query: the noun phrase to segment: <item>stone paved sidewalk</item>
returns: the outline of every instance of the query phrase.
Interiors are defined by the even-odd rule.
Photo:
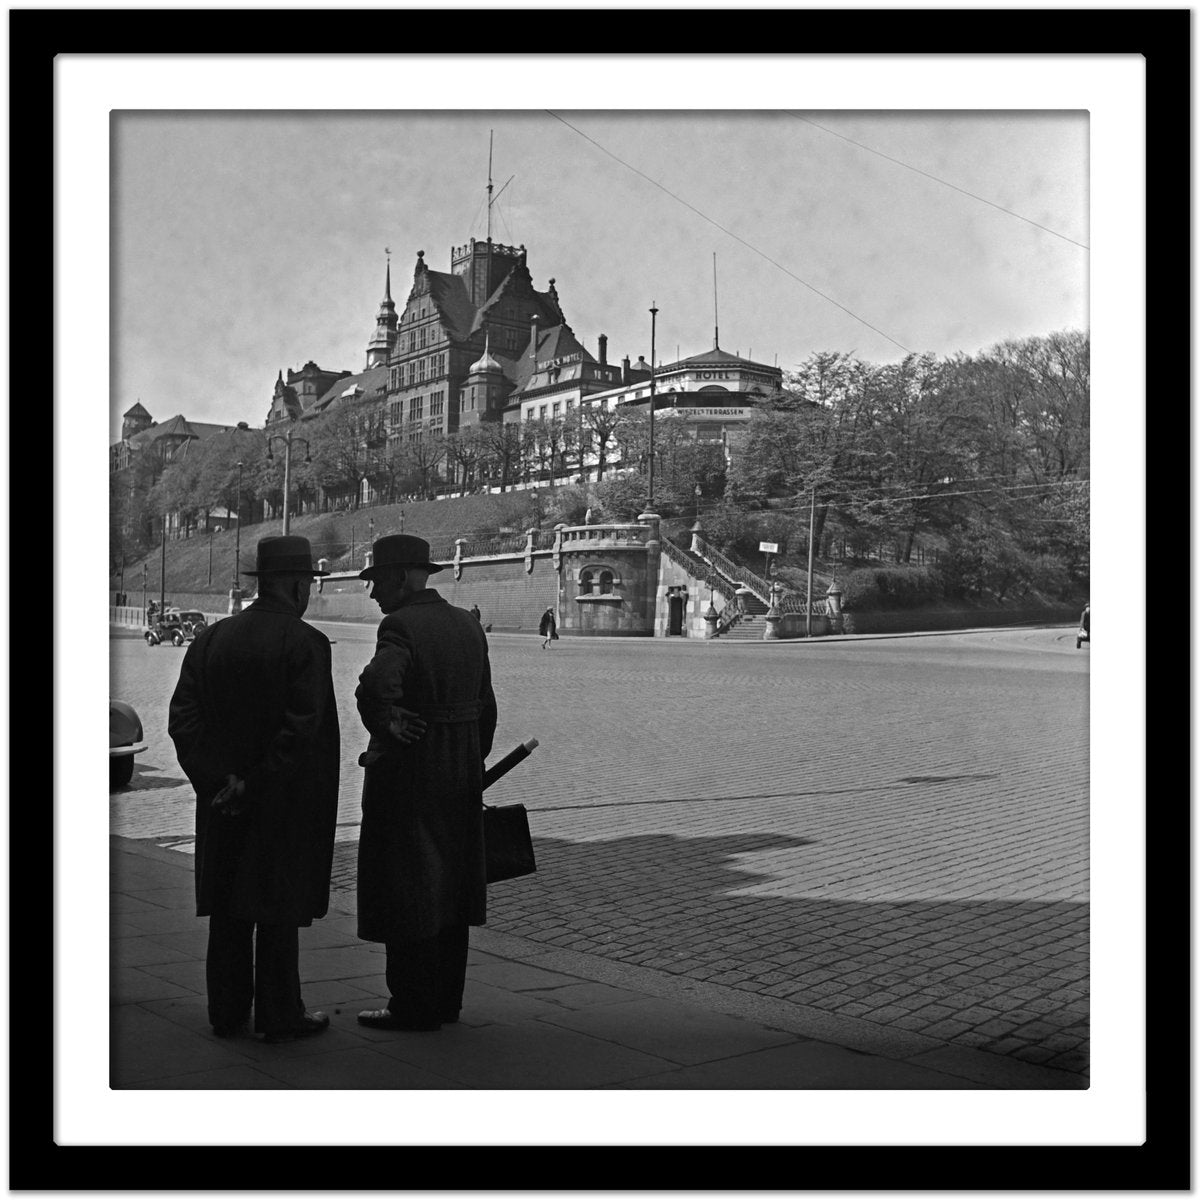
[[[889,1034],[874,1026],[760,998],[747,999],[712,984],[685,984],[660,972],[546,947],[486,929],[473,930],[464,1008],[460,1023],[433,1034],[396,1034],[359,1027],[353,1017],[361,1007],[375,1007],[384,993],[382,948],[356,939],[354,918],[334,911],[301,934],[301,964],[306,1004],[331,1014],[329,1032],[300,1042],[269,1046],[252,1038],[216,1039],[207,1024],[204,996],[205,921],[194,917],[191,858],[144,843],[112,838],[112,906],[111,1087],[122,1089],[833,1089],[978,1090],[982,1088],[1057,1089],[1079,1086],[1077,1077],[912,1035]]]

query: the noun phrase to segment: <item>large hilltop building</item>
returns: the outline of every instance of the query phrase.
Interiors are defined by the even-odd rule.
[[[472,239],[450,250],[450,271],[433,270],[418,250],[409,294],[399,310],[392,296],[389,259],[384,291],[361,372],[325,371],[310,360],[300,371],[279,374],[266,423],[315,418],[349,399],[380,401],[379,423],[371,422],[374,439],[389,446],[435,438],[480,425],[567,418],[587,405],[649,405],[651,365],[642,357],[609,363],[606,334],[598,335],[598,357],[580,342],[566,319],[553,276],[544,292],[535,286],[524,247]],[[720,350],[715,337],[713,350],[656,368],[656,410],[689,417],[694,436],[721,440],[732,426],[744,424],[755,404],[780,390],[781,370]]]
[[[578,338],[566,319],[554,278],[539,290],[529,270],[526,247],[472,239],[449,250],[449,272],[432,269],[418,250],[408,293],[401,306],[393,298],[389,257],[382,296],[360,371],[323,368],[310,358],[299,370],[279,370],[264,423],[267,430],[291,421],[312,421],[354,402],[357,435],[368,450],[384,452],[478,427],[578,419],[588,407],[647,409],[653,383],[656,415],[686,419],[692,437],[722,441],[747,422],[754,406],[780,390],[781,370],[720,349],[714,330],[713,349],[652,368],[644,357],[609,362],[607,335],[598,335],[595,355]],[[188,444],[226,427],[187,421],[181,414],[158,426],[139,402],[125,413],[121,440],[110,448],[110,470],[123,470],[136,452],[151,445],[168,463]],[[587,476],[599,471],[598,459],[584,456],[573,465]],[[371,482],[360,482],[361,500],[372,498]],[[607,467],[619,467],[615,446],[608,453]],[[345,488],[322,500],[346,501]]]

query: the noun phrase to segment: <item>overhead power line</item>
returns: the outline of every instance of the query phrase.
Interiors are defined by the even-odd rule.
[[[929,173],[908,163],[873,148],[795,112],[784,110],[786,114],[857,147],[969,197],[1036,227],[1052,235],[1086,250],[1090,250],[1088,246],[1003,206]]]
[[[831,304],[907,353],[916,352],[857,314],[792,271],[746,240],[703,212],[681,196],[669,189],[611,151],[558,114],[550,110],[544,110],[550,115],[614,160],[663,192],[701,218]]]
[[[855,503],[875,505],[892,505],[965,496],[978,496],[999,493],[1037,491],[1068,486],[1087,485],[1091,480],[1077,479],[1050,483],[1014,485],[1006,487],[993,486],[957,491],[934,492],[885,497],[866,495],[845,490],[830,489],[831,503]],[[762,516],[799,511],[808,512],[808,500],[804,499],[802,503],[785,505],[761,510]],[[722,505],[711,503],[700,507],[715,511]]]

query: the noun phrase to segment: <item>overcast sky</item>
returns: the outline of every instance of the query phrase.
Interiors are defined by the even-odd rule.
[[[419,249],[434,270],[448,271],[450,246],[485,236],[489,130],[494,131],[494,239],[525,244],[535,287],[544,290],[553,276],[567,320],[589,351],[608,333],[610,360],[650,354],[650,303],[657,303],[657,353],[661,362],[711,349],[714,335],[713,254],[717,255],[717,314],[722,348],[790,369],[814,351],[848,351],[875,362],[896,361],[908,351],[970,354],[1002,340],[1088,325],[1088,125],[1086,113],[620,113],[563,111],[550,113],[117,113],[113,120],[113,313],[111,438],[119,437],[121,414],[138,400],[160,421],[179,413],[196,420],[262,426],[277,373],[313,359],[326,369],[361,371],[383,288],[386,247],[392,250],[392,295],[402,308]]]

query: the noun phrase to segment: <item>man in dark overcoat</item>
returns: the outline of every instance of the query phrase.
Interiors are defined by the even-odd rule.
[[[365,767],[358,866],[358,937],[385,944],[388,1007],[359,1013],[361,1024],[379,1028],[431,1031],[458,1019],[465,979],[469,926],[485,923],[486,883],[482,822],[482,776],[484,760],[491,750],[497,717],[485,632],[469,611],[451,605],[426,581],[442,568],[431,561],[428,542],[410,535],[391,535],[374,542],[372,564],[360,575],[373,583],[371,595],[385,614],[378,631],[376,653],[361,675],[355,699],[371,740],[359,763]]]
[[[257,549],[257,575],[259,597],[250,608],[207,626],[189,646],[170,705],[169,730],[180,764],[196,791],[196,913],[210,918],[206,968],[209,1019],[218,1037],[246,1032],[252,1004],[255,1030],[272,1042],[323,1032],[329,1022],[324,1013],[306,1013],[300,988],[298,930],[327,913],[337,811],[340,741],[328,638],[301,619],[307,607],[315,571],[307,538],[284,536],[261,539]]]

